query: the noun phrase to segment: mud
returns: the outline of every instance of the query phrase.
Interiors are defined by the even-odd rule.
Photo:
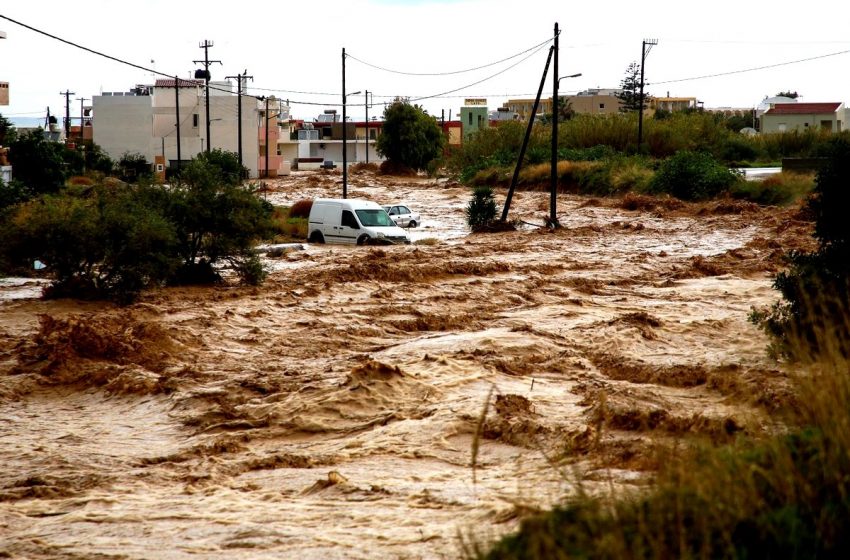
[[[776,429],[781,411],[795,403],[787,378],[766,355],[767,339],[746,319],[751,307],[767,305],[778,298],[770,283],[787,249],[811,249],[811,224],[798,209],[763,208],[734,201],[693,204],[631,195],[619,200],[559,195],[560,230],[542,228],[548,211],[548,193],[518,192],[511,212],[521,226],[515,231],[469,235],[463,223],[470,192],[454,183],[421,178],[390,178],[359,172],[350,174],[350,193],[383,203],[406,202],[424,216],[410,246],[356,247],[313,245],[269,257],[270,277],[261,288],[226,286],[156,290],[127,308],[68,300],[35,300],[37,282],[6,280],[0,290],[0,556],[35,558],[438,558],[457,556],[461,534],[490,539],[515,529],[523,516],[555,504],[577,490],[605,493],[647,484],[667,445],[695,440],[729,441],[740,433],[757,436]],[[302,173],[268,182],[261,195],[276,204],[339,194],[341,175],[329,172]]]

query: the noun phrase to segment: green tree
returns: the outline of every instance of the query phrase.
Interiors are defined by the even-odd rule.
[[[64,184],[66,177],[65,151],[67,151],[64,145],[46,139],[41,128],[18,136],[10,145],[8,157],[14,168],[15,178],[27,186],[34,194],[49,193],[57,192]]]
[[[382,133],[377,140],[377,151],[392,163],[406,166],[416,170],[426,169],[432,161],[441,157],[445,143],[445,138],[435,119],[427,114],[421,106],[411,104],[405,100],[397,99],[385,109]]]
[[[776,94],[776,96],[787,97],[793,99],[797,99],[799,96],[798,92],[794,91],[792,93],[789,89],[789,91],[782,91]]]
[[[16,136],[16,131],[14,126],[11,121],[6,118],[0,113],[0,147],[8,146],[12,142],[13,142]]]
[[[628,67],[624,76],[620,84],[621,91],[614,94],[621,102],[620,112],[630,112],[639,111],[649,94],[646,91],[641,97],[640,88],[641,82],[640,78],[641,68],[636,62],[632,62]]]

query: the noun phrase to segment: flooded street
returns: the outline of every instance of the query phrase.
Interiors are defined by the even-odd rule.
[[[695,205],[651,198],[605,199],[561,195],[558,200],[561,230],[538,229],[548,211],[548,192],[518,192],[510,216],[524,222],[516,232],[469,235],[464,220],[470,189],[445,181],[350,174],[349,195],[382,203],[407,203],[423,217],[408,246],[356,247],[308,244],[267,261],[272,273],[261,287],[220,286],[165,289],[147,293],[134,305],[37,300],[35,281],[6,281],[0,291],[0,556],[31,558],[450,558],[459,556],[461,537],[487,539],[515,530],[522,515],[555,504],[578,490],[605,493],[645,485],[657,465],[656,446],[693,434],[724,442],[742,432],[760,434],[775,428],[771,412],[787,394],[786,376],[766,355],[767,338],[746,320],[751,308],[776,301],[770,275],[781,269],[784,250],[811,247],[810,226],[792,209],[763,208],[730,200]],[[287,205],[306,198],[339,196],[340,174],[302,173],[270,182],[269,202]]]

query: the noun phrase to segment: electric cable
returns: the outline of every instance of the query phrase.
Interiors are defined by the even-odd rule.
[[[691,81],[709,78],[719,77],[750,72],[779,67],[831,57],[850,53],[850,49],[842,51],[831,53],[790,61],[739,70],[724,72],[693,77],[662,81],[646,82],[649,85],[656,85]]]
[[[435,73],[420,73],[400,71],[386,68],[364,61],[348,53],[344,56],[367,66],[383,71],[391,73],[409,76],[444,76],[453,75],[471,72],[479,70],[505,62],[539,48],[553,40],[551,37],[525,50],[500,60],[475,67],[461,70]],[[559,36],[562,31],[558,31]]]

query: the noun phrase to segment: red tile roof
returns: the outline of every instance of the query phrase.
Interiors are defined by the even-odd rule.
[[[827,103],[778,103],[766,112],[766,114],[781,115],[818,114],[832,114],[837,111],[841,104],[840,102],[831,102]]]
[[[204,85],[204,80],[184,79],[179,79],[180,87],[195,87]],[[171,88],[175,87],[175,79],[157,79],[155,83],[155,87],[160,87]]]

